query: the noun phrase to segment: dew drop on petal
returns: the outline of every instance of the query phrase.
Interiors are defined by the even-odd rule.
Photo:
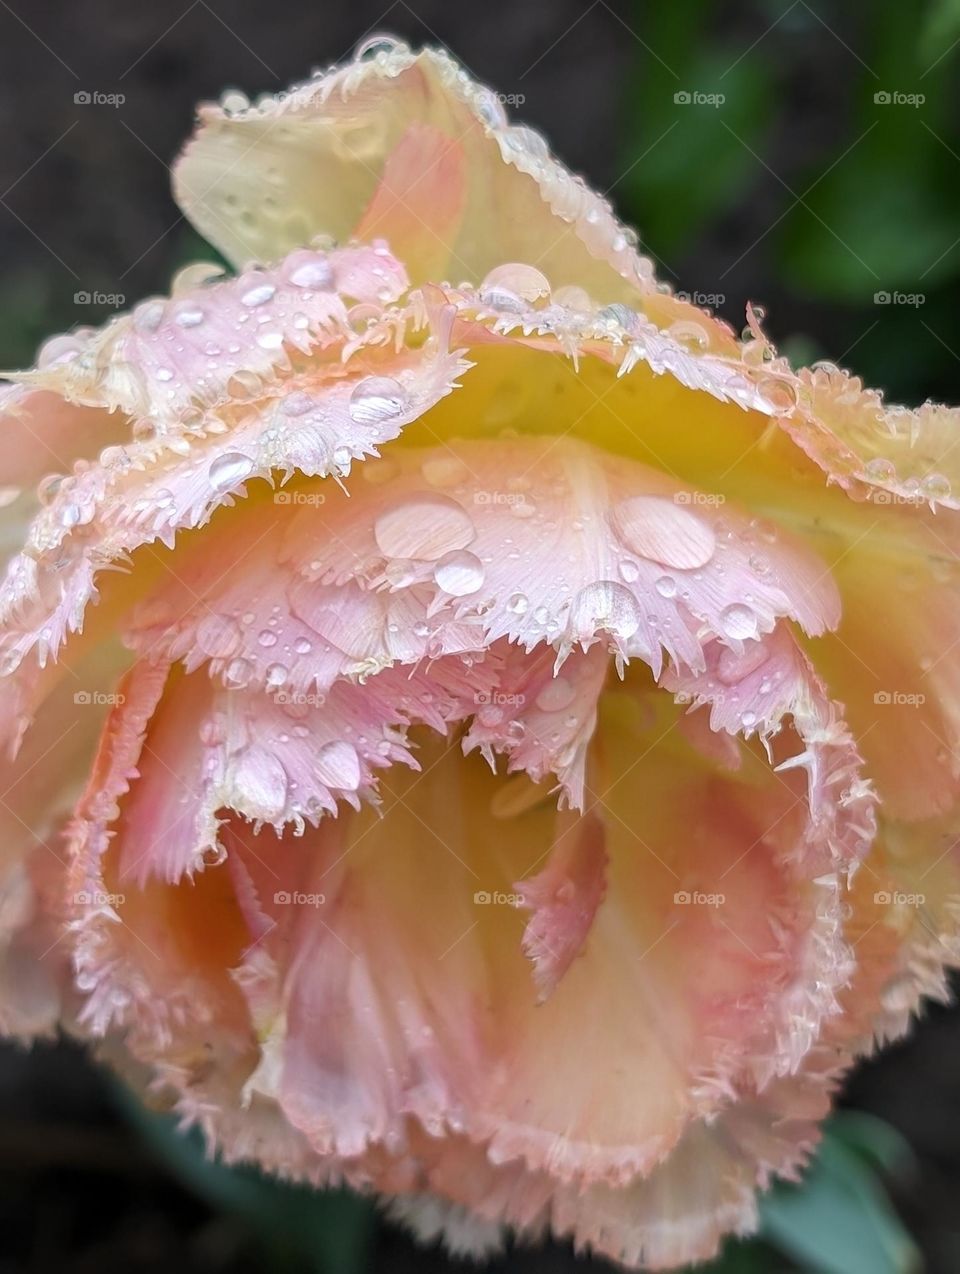
[[[313,398],[308,394],[302,391],[295,391],[281,400],[280,411],[285,415],[295,417],[303,415],[312,409],[316,404]]]
[[[201,325],[205,316],[203,310],[193,307],[188,307],[178,311],[175,317],[176,324],[183,328],[191,328]]]
[[[378,549],[388,557],[435,561],[450,552],[467,547],[477,535],[473,522],[459,504],[443,496],[424,493],[413,496],[383,512],[375,521],[374,534]]]
[[[591,637],[597,630],[602,629],[619,638],[628,638],[636,632],[640,623],[639,607],[632,593],[622,584],[608,580],[600,580],[587,585],[578,592],[571,607],[570,624],[575,638]]]
[[[527,612],[529,605],[529,600],[525,594],[521,592],[517,592],[512,595],[507,604],[508,610],[514,614],[522,615]]]
[[[242,295],[241,300],[243,305],[252,308],[257,307],[270,301],[275,294],[276,288],[271,284],[261,284],[251,288]]]
[[[409,399],[402,385],[391,377],[370,376],[360,381],[352,391],[349,403],[349,412],[352,422],[367,427],[372,427],[398,416],[409,406]]]
[[[665,575],[658,578],[655,583],[655,588],[659,595],[665,598],[672,598],[676,596],[678,589],[676,580],[669,576]]]
[[[239,452],[227,452],[215,459],[210,465],[208,473],[210,483],[216,491],[224,491],[248,477],[255,467],[249,457]]]
[[[758,633],[758,619],[752,608],[743,603],[734,603],[723,609],[720,614],[720,622],[724,633],[733,640],[743,640],[756,637]]]
[[[226,668],[225,677],[227,684],[236,688],[243,688],[248,684],[253,673],[253,668],[249,661],[241,657],[232,660]]]
[[[547,712],[555,712],[564,710],[572,703],[575,697],[575,689],[572,683],[561,675],[552,679],[542,688],[536,698],[536,707]]]
[[[265,674],[265,682],[268,688],[275,688],[284,684],[288,676],[288,669],[283,663],[273,663],[267,667]]]
[[[448,554],[440,560],[434,570],[434,581],[443,591],[455,597],[467,596],[479,590],[484,582],[484,567],[475,555],[467,551],[456,551]]]
[[[628,549],[648,559],[676,569],[695,569],[709,562],[714,553],[716,542],[714,532],[708,522],[669,500],[651,496],[636,496],[620,502],[613,511],[613,525],[619,537]]]
[[[436,488],[449,488],[454,487],[465,481],[468,476],[467,466],[456,456],[451,454],[432,457],[424,462],[421,469],[422,476],[429,485]]]
[[[359,758],[355,748],[346,740],[337,740],[326,744],[318,750],[315,760],[315,772],[318,778],[329,787],[347,791],[356,791],[362,778]]]
[[[237,651],[241,643],[241,633],[238,624],[229,616],[210,612],[201,619],[196,630],[196,642],[201,651],[210,658],[228,658]]]
[[[527,302],[535,302],[549,295],[551,286],[545,275],[533,266],[522,263],[506,263],[496,267],[487,274],[481,285],[481,295],[498,292],[503,289]]]
[[[306,289],[323,290],[331,290],[334,285],[334,276],[332,268],[329,262],[326,258],[318,256],[315,260],[305,261],[294,269],[289,276],[290,282],[296,286]]]

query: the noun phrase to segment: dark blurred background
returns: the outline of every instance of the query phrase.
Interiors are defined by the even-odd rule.
[[[235,86],[255,97],[347,55],[365,35],[385,29],[413,41],[447,45],[481,81],[524,101],[510,112],[545,132],[558,155],[611,198],[623,219],[636,225],[663,278],[741,327],[746,300],[763,301],[773,338],[797,361],[829,360],[849,367],[899,401],[960,400],[960,257],[959,0],[876,0],[859,6],[814,0],[636,0],[485,0],[476,6],[441,0],[260,0],[42,0],[0,0],[0,366],[24,365],[43,336],[103,319],[146,293],[166,290],[172,271],[205,250],[171,200],[168,166],[190,130],[195,103]],[[0,1274],[316,1270],[329,1274],[453,1270],[441,1253],[421,1250],[353,1199],[304,1195],[210,1167],[161,1122],[142,1114],[72,1046],[0,1052]],[[908,1041],[862,1067],[849,1081],[824,1154],[805,1188],[773,1199],[760,1243],[731,1247],[723,1270],[871,1274],[922,1269],[938,1274],[960,1271],[960,1019],[953,1009],[935,1008]],[[526,1272],[602,1268],[560,1248],[510,1253],[491,1270]]]

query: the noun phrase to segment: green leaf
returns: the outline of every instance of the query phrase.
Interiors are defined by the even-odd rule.
[[[919,1252],[891,1207],[886,1194],[860,1154],[833,1134],[826,1136],[815,1159],[800,1186],[777,1188],[761,1201],[762,1234],[800,1264],[809,1274],[914,1274],[922,1268]]]

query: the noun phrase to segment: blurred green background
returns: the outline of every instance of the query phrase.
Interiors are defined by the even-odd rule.
[[[866,5],[780,0],[617,2],[613,0],[486,0],[476,7],[431,0],[325,0],[193,0],[133,6],[126,0],[1,0],[0,16],[0,366],[24,365],[44,336],[104,318],[167,283],[177,266],[208,253],[171,203],[168,166],[190,127],[195,103],[233,85],[251,93],[280,89],[313,66],[339,59],[374,28],[449,46],[481,80],[525,101],[512,113],[546,132],[557,154],[609,195],[623,219],[637,226],[662,278],[741,327],[746,300],[763,302],[771,335],[797,361],[829,360],[849,367],[899,401],[960,400],[960,260],[958,84],[960,0],[874,0]],[[441,1252],[422,1252],[354,1197],[313,1195],[206,1163],[196,1144],[137,1107],[69,1045],[0,1052],[0,1272],[200,1271],[437,1272],[456,1268]],[[719,1267],[729,1274],[880,1274],[918,1270],[954,1274],[960,1267],[960,1023],[954,1010],[936,1008],[912,1037],[852,1076],[817,1163],[801,1187],[781,1187],[765,1203],[762,1239],[732,1246]],[[491,1271],[595,1270],[603,1266],[557,1246],[504,1256]],[[82,99],[97,93],[124,97],[115,106]]]

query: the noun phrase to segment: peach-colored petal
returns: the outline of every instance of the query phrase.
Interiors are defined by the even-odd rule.
[[[652,287],[652,265],[635,253],[634,240],[613,218],[609,205],[550,157],[543,139],[526,127],[510,127],[495,94],[472,83],[447,54],[430,48],[417,55],[398,44],[390,51],[359,60],[243,111],[207,105],[201,109],[201,126],[174,170],[176,198],[201,232],[237,263],[251,259],[275,260],[320,231],[341,240],[352,235],[374,198],[382,211],[374,229],[389,239],[396,221],[406,248],[426,247],[426,256],[407,259],[415,281],[455,276],[480,281],[494,267],[509,260],[536,261],[555,284],[577,284],[605,303]],[[439,264],[429,234],[420,241],[403,238],[404,228],[427,207],[417,185],[401,181],[395,209],[388,209],[382,190],[404,168],[412,137],[445,138],[462,152],[471,183],[460,222],[446,223],[445,252]],[[270,220],[260,215],[267,183],[273,198],[282,201],[287,216]],[[428,166],[422,171],[423,185],[430,190],[434,177]],[[450,154],[437,141],[435,163]]]
[[[604,828],[599,817],[591,815],[561,828],[545,869],[515,884],[523,906],[535,912],[523,933],[522,947],[534,964],[534,975],[542,1000],[549,995],[582,949],[605,891],[605,871]]]
[[[371,306],[375,315],[400,298],[408,284],[403,268],[382,242],[371,248],[292,252],[277,270],[249,269],[239,276],[185,289],[171,297],[143,301],[132,313],[115,318],[88,341],[80,358],[56,361],[43,368],[18,374],[18,380],[58,392],[67,400],[149,418],[155,428],[176,420],[193,427],[203,424],[203,413],[255,395],[261,384],[292,368],[294,359],[331,346],[340,347],[356,334],[349,321],[352,305]]]

